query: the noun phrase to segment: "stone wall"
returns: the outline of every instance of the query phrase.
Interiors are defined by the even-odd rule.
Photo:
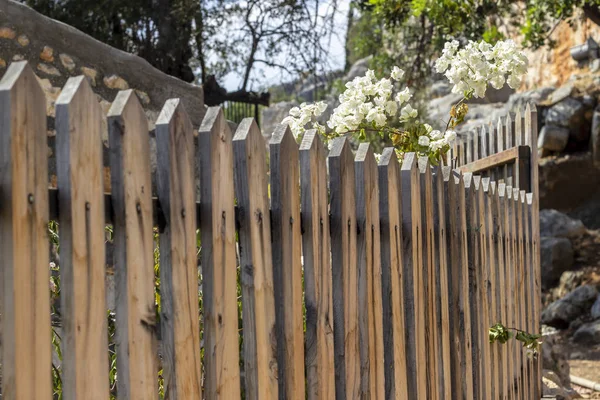
[[[11,62],[26,60],[34,70],[47,98],[49,161],[50,182],[54,185],[56,181],[55,175],[54,142],[55,137],[54,124],[55,111],[54,104],[69,77],[81,75],[85,75],[92,87],[105,114],[119,90],[134,89],[146,113],[150,126],[151,142],[154,148],[153,131],[154,123],[165,101],[170,98],[181,98],[195,127],[199,126],[205,113],[205,107],[202,87],[187,83],[163,73],[152,66],[144,59],[108,46],[72,27],[44,16],[24,5],[11,0],[0,0],[0,76],[2,76]],[[105,164],[108,168],[108,136],[105,128]],[[110,189],[109,169],[105,169],[105,189]]]

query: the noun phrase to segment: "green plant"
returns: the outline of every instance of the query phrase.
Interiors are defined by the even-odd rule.
[[[503,324],[499,322],[489,328],[489,341],[492,345],[497,342],[501,344],[507,343],[509,339],[513,338],[518,341],[521,342],[523,347],[526,351],[527,356],[533,358],[537,358],[542,341],[540,340],[543,335],[537,334],[532,334],[516,328],[505,327]]]

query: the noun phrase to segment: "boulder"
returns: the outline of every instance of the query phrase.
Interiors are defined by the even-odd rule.
[[[600,294],[596,299],[596,300],[592,306],[590,314],[591,314],[592,319],[596,320],[600,319]]]
[[[569,97],[550,107],[546,115],[545,122],[546,125],[553,125],[568,128],[571,136],[574,140],[579,142],[587,140],[590,132],[589,127],[586,123],[585,115],[588,108],[580,101],[570,97]]]
[[[579,343],[587,345],[593,345],[600,344],[600,321],[595,321],[581,325],[573,335],[573,341]]]
[[[570,240],[565,238],[541,237],[541,260],[542,282],[542,288],[547,289],[552,288],[560,279],[562,273],[571,268],[574,262],[573,249]]]
[[[555,104],[571,96],[572,92],[573,94],[574,84],[569,82],[568,84],[564,85],[550,93],[547,99],[542,104],[546,106],[550,106]]]
[[[570,133],[569,129],[562,127],[551,125],[544,125],[540,131],[538,139],[538,149],[561,152],[566,148],[569,138]]]
[[[570,218],[568,215],[554,209],[546,209],[540,211],[540,236],[552,237],[573,238],[583,235],[586,231],[586,228],[580,220]]]
[[[533,104],[537,105],[542,103],[546,101],[549,96],[555,91],[555,87],[546,87],[519,93],[515,93],[510,96],[507,103],[507,109],[514,113],[518,109],[524,109],[527,104]]]
[[[357,77],[364,76],[369,68],[369,64],[373,56],[370,56],[365,58],[358,60],[352,65],[349,71],[343,78],[343,82],[348,82],[352,80]]]
[[[570,369],[568,361],[568,355],[563,349],[559,337],[555,332],[548,332],[552,329],[542,325],[542,331],[543,333],[541,354],[542,358],[542,364],[544,371],[548,371],[554,373],[551,380],[561,387],[570,387]]]
[[[596,299],[598,292],[594,285],[585,285],[576,289],[563,298],[553,302],[542,312],[541,319],[541,323],[560,329],[564,329],[568,328],[571,321],[583,314],[588,312]]]

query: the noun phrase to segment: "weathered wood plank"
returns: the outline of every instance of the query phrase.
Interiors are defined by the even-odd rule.
[[[200,227],[202,248],[201,254],[204,319],[204,360],[205,370],[204,389],[205,397],[212,399],[231,399],[240,397],[238,321],[237,294],[237,270],[235,228],[232,135],[228,124],[223,115],[222,108],[210,106],[198,131],[198,147],[197,160],[200,190],[201,223]]]
[[[523,203],[525,192],[521,192],[518,188],[514,188],[514,193],[513,198],[515,202],[516,235],[517,257],[517,288],[518,292],[517,296],[518,312],[518,328],[522,330],[526,330],[526,314],[525,307],[526,303],[525,284],[526,274],[524,262],[523,240],[524,238],[523,215]],[[520,394],[523,399],[527,398],[526,363],[522,346],[519,346],[518,354]]]
[[[56,143],[59,204],[61,212],[59,221],[60,235],[61,310],[63,327],[62,343],[63,353],[63,395],[66,400],[82,398],[103,400],[109,397],[108,385],[107,324],[105,297],[104,204],[102,170],[102,121],[104,116],[98,102],[85,77],[79,76],[68,80],[56,102]]]
[[[48,239],[47,230],[48,216],[46,110],[45,96],[31,68],[24,62],[15,62],[10,65],[0,82],[0,253],[2,257],[0,268],[0,313],[2,320],[2,353],[0,359],[2,366],[2,386],[3,398],[10,400],[51,399],[52,389],[51,379],[50,312]]]
[[[439,260],[435,245],[435,231],[433,215],[434,210],[433,193],[433,180],[431,168],[426,157],[421,157],[419,161],[421,206],[421,217],[423,252],[421,270],[422,282],[421,286],[424,297],[426,333],[425,337],[427,352],[427,374],[429,378],[429,398],[435,400],[441,392],[442,383],[439,373],[438,367],[441,362],[436,319],[438,313],[435,289],[436,284],[435,277],[435,270],[439,268]]]
[[[539,210],[539,177],[537,145],[538,133],[538,114],[535,105],[528,104],[525,113],[524,120],[525,144],[530,146],[532,151],[531,159],[530,163],[531,171],[530,177],[532,197],[532,236],[534,260],[535,296],[535,316],[534,321],[536,322],[534,332],[541,333],[540,319],[541,311],[541,278],[540,255],[539,247],[540,239]],[[535,361],[537,373],[534,380],[534,391],[536,397],[540,397],[542,384],[542,369],[541,356]]]
[[[381,223],[381,252],[383,307],[384,350],[386,389],[385,398],[399,400],[408,398],[407,364],[407,352],[405,340],[404,293],[403,256],[402,249],[402,215],[399,165],[394,148],[389,147],[384,149],[378,166],[379,176],[379,203]]]
[[[451,172],[450,167],[436,167],[433,179],[433,200],[434,238],[437,257],[434,266],[434,276],[437,312],[435,318],[438,334],[439,360],[437,365],[441,386],[439,393],[439,398],[449,400],[453,398],[452,386],[451,341],[449,281],[449,267],[447,237],[448,233],[446,225],[447,217],[447,185]]]
[[[361,359],[361,397],[377,399],[385,397],[385,380],[383,342],[381,272],[379,199],[377,175],[377,167],[371,146],[367,143],[360,143],[355,159],[355,179],[357,234],[357,269],[359,277],[358,284],[359,326],[359,344]]]
[[[250,118],[244,118],[240,123],[233,138],[235,191],[239,209],[238,217],[240,270],[242,290],[242,299],[244,350],[245,395],[248,400],[277,399],[278,395],[276,346],[274,341],[275,319],[274,292],[269,201],[267,193],[268,182],[265,141],[255,121]]]
[[[468,132],[468,135],[465,140],[466,140],[466,148],[465,146],[466,152],[466,162],[467,164],[472,162],[476,160],[473,157],[473,141],[472,134]]]
[[[298,146],[288,126],[281,125],[276,129],[270,142],[271,196],[273,255],[276,313],[276,331],[278,347],[279,391],[280,399],[294,398],[305,399],[304,355],[301,248],[302,244],[300,221],[300,197],[299,156]]]
[[[183,105],[178,99],[170,99],[164,105],[156,123],[157,159],[157,194],[165,220],[159,237],[161,293],[161,327],[163,347],[163,361],[165,398],[176,399],[201,398],[201,371],[198,307],[198,279],[196,246],[194,159],[193,131],[191,123]],[[204,303],[205,307],[210,296],[204,287]],[[206,271],[204,277],[206,283]]]
[[[481,332],[483,324],[483,314],[479,286],[481,282],[480,277],[480,265],[479,254],[480,252],[478,216],[478,207],[476,191],[475,177],[469,173],[465,173],[463,177],[465,192],[466,243],[467,245],[466,257],[468,265],[468,275],[467,298],[470,305],[471,337],[471,353],[473,369],[473,385],[475,397],[480,398],[491,398],[487,395],[486,380],[483,371],[483,365],[481,339]]]
[[[528,332],[533,332],[533,315],[532,298],[533,292],[531,282],[532,273],[531,272],[530,232],[530,217],[525,190],[520,192],[520,204],[522,212],[522,240],[523,268],[524,272],[523,281],[523,289],[524,297],[523,301],[524,319],[524,329]],[[523,358],[525,371],[525,378],[526,386],[525,391],[526,397],[531,398],[535,395],[533,389],[533,374],[531,359],[525,354]]]
[[[469,285],[466,211],[464,182],[459,173],[453,172],[449,179],[448,186],[448,206],[447,213],[449,222],[447,226],[449,246],[450,250],[448,272],[451,303],[450,317],[452,322],[451,327],[453,334],[453,346],[454,350],[452,360],[453,384],[453,393],[458,394],[458,399],[472,399],[474,395],[473,370],[471,332],[471,312],[468,294]]]
[[[126,399],[158,399],[156,372],[158,368],[156,346],[156,318],[154,284],[154,237],[153,232],[150,157],[150,147],[147,118],[133,90],[118,92],[108,114],[111,174],[111,193],[115,216],[113,234],[116,289],[116,343],[119,397]]]
[[[473,140],[473,161],[478,161],[481,157],[481,152],[480,143],[479,132],[475,129],[472,134]]]
[[[353,157],[346,137],[333,139],[328,161],[330,180],[331,244],[332,256],[333,295],[334,319],[334,334],[336,395],[336,399],[355,399],[360,397],[360,359],[358,343],[358,305],[357,301],[358,281],[356,262],[356,235],[355,198],[354,185],[355,179]]]
[[[417,159],[415,153],[407,153],[404,157],[401,169],[401,182],[403,225],[403,254],[405,283],[404,292],[406,339],[407,350],[409,349],[407,362],[408,374],[408,390],[410,398],[421,399],[429,398],[428,386],[429,379],[427,375],[426,322],[425,295],[423,291],[423,228],[421,218],[421,199],[420,178]]]
[[[512,186],[506,186],[507,218],[506,226],[507,234],[506,261],[509,268],[509,276],[510,288],[509,286],[511,312],[509,314],[509,326],[513,327],[517,327],[518,321],[517,287],[518,275],[516,252],[516,229],[514,192]],[[517,357],[519,349],[515,341],[509,341],[510,350],[513,376],[512,374],[510,385],[514,398],[519,399],[519,386],[518,382],[519,370],[518,358]]]
[[[303,231],[302,244],[304,267],[304,274],[306,317],[305,353],[307,377],[307,398],[311,400],[335,398],[335,381],[333,317],[332,279],[330,252],[328,192],[327,187],[327,167],[326,163],[327,151],[317,132],[309,129],[304,135],[300,148],[301,214]]]
[[[469,172],[475,174],[483,173],[490,170],[503,166],[510,163],[515,163],[520,158],[529,158],[530,148],[526,146],[517,146],[492,155],[469,164],[464,165],[458,168],[464,173]]]
[[[480,140],[479,138],[481,153],[481,158],[486,158],[489,154],[489,140],[486,129],[485,125],[481,125],[480,136]]]
[[[511,115],[509,111],[506,116],[504,123],[505,141],[505,147],[508,149],[513,148],[514,138],[514,123]],[[513,163],[514,164],[507,164],[504,168],[506,176],[506,180],[508,184],[512,184],[518,186],[515,180],[515,168],[519,167]]]

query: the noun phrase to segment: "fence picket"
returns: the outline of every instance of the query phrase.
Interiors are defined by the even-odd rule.
[[[522,254],[523,272],[523,306],[524,329],[528,332],[533,332],[533,328],[531,322],[533,318],[530,300],[531,296],[530,285],[531,272],[529,239],[530,223],[526,196],[526,192],[522,190],[520,193],[521,219]],[[523,356],[524,372],[524,379],[526,383],[526,388],[525,392],[526,398],[531,398],[534,396],[533,387],[532,366],[530,360],[526,355]]]
[[[307,396],[309,400],[335,398],[335,376],[333,330],[333,309],[331,263],[330,259],[329,218],[326,157],[327,151],[317,132],[309,129],[304,135],[300,148],[300,169],[303,240],[302,245],[304,264],[306,319],[305,353],[307,377]]]
[[[411,395],[418,399],[427,399],[429,395],[428,388],[429,377],[427,376],[426,323],[425,294],[422,287],[424,280],[422,267],[423,263],[423,231],[421,211],[421,203],[420,174],[415,153],[406,153],[401,168],[401,182],[403,225],[403,252],[405,284],[404,291],[406,338],[407,349],[409,349],[407,367],[409,371],[408,386],[409,397]]]
[[[511,311],[509,315],[511,327],[517,327],[518,319],[517,289],[518,272],[517,268],[516,249],[516,229],[514,192],[512,186],[506,186],[507,218],[507,245],[506,249],[507,255],[506,260],[509,268],[510,296],[510,305]],[[520,399],[519,392],[518,378],[519,368],[517,355],[518,351],[517,345],[514,341],[510,341],[512,371],[513,373],[511,380],[511,390],[515,399]]]
[[[44,94],[28,62],[14,62],[9,66],[0,83],[0,253],[2,257],[0,268],[1,283],[0,312],[2,323],[0,360],[2,367],[3,398],[10,400],[50,399],[52,391],[51,376],[51,347],[50,314],[48,238],[47,231],[48,215],[46,109]]]
[[[517,325],[519,329],[526,330],[525,307],[526,302],[524,290],[526,273],[524,266],[523,241],[524,228],[523,225],[523,205],[521,198],[522,196],[524,201],[524,190],[522,193],[518,188],[514,188],[513,198],[515,202],[515,217],[516,223],[515,227],[516,237],[517,255],[516,259],[517,263],[517,288],[518,292],[517,296],[518,312],[518,316],[519,320]],[[527,388],[524,354],[520,345],[518,347],[519,378],[520,394],[522,399],[526,399]]]
[[[385,398],[385,381],[383,343],[381,273],[379,201],[377,174],[377,167],[372,148],[368,143],[360,143],[355,158],[355,179],[357,234],[357,269],[359,277],[358,283],[359,325],[359,344],[361,359],[361,388],[363,396],[374,398]]]
[[[505,148],[509,149],[513,147],[514,139],[514,122],[512,118],[510,111],[506,116],[504,123],[505,141]],[[518,165],[510,164],[504,165],[504,171],[506,178],[506,183],[515,186],[519,184],[518,179],[515,175],[515,168],[518,168]]]
[[[343,399],[354,399],[360,397],[360,364],[358,328],[358,305],[357,301],[358,281],[356,262],[356,235],[355,196],[354,187],[355,179],[353,157],[346,137],[341,137],[333,140],[328,158],[328,165],[330,176],[330,192],[331,234],[334,320],[334,338],[336,381],[336,398]]]
[[[528,323],[527,328],[528,332],[535,333],[536,313],[535,306],[536,298],[534,261],[535,257],[533,242],[532,219],[532,207],[533,193],[527,193],[524,207],[526,211],[526,240],[527,244],[526,265],[529,274],[527,284],[527,305],[528,315],[527,319]],[[530,385],[530,397],[536,397],[536,360],[531,358],[528,362]]]
[[[474,155],[473,156],[473,160],[476,161],[480,159],[481,158],[481,154],[480,139],[478,130],[474,130],[472,133],[473,143],[473,151]]]
[[[449,400],[453,398],[452,387],[451,345],[450,314],[450,303],[448,273],[448,253],[447,238],[448,232],[446,227],[447,215],[447,185],[452,169],[448,167],[436,167],[433,184],[433,199],[434,239],[437,256],[434,271],[434,276],[437,312],[436,323],[438,334],[439,357],[438,372],[441,384],[439,398]]]
[[[435,240],[433,189],[433,180],[431,168],[427,157],[421,157],[418,162],[420,174],[421,219],[422,233],[423,255],[421,268],[422,280],[421,286],[423,290],[425,313],[427,360],[427,375],[429,379],[430,399],[435,400],[439,394],[442,384],[437,367],[440,363],[439,357],[440,353],[436,320],[438,310],[435,289],[436,284],[435,277],[435,270],[439,269],[437,262],[438,255],[436,251]]]
[[[240,123],[233,138],[235,190],[239,210],[237,224],[239,228],[239,249],[242,298],[244,348],[245,395],[248,400],[278,399],[276,346],[272,342],[272,333],[275,328],[275,314],[269,202],[267,191],[268,182],[265,141],[255,121],[250,118],[245,118]]]
[[[513,297],[511,291],[512,286],[511,277],[512,265],[510,262],[508,251],[509,247],[509,236],[510,228],[508,222],[508,192],[504,183],[497,184],[498,202],[498,222],[500,234],[498,240],[498,249],[501,279],[501,287],[503,303],[503,318],[500,322],[507,326],[512,323],[512,316],[514,312],[512,308],[513,302]],[[504,394],[506,399],[514,399],[514,394],[512,390],[513,370],[512,347],[512,343],[507,343],[503,348],[503,356],[506,374],[504,378]]]
[[[482,314],[482,306],[479,291],[479,252],[478,216],[477,201],[474,176],[470,173],[465,173],[462,178],[464,182],[465,194],[466,228],[466,236],[468,272],[467,289],[468,295],[467,300],[470,304],[471,338],[471,354],[473,369],[473,386],[475,397],[480,398],[490,398],[485,396],[486,392],[486,386],[485,377],[482,370],[481,331],[483,321]]]
[[[108,364],[107,319],[105,299],[104,201],[102,171],[102,125],[104,116],[97,99],[85,77],[80,76],[68,79],[56,102],[56,136],[57,169],[60,213],[59,221],[60,233],[61,312],[63,329],[62,341],[63,355],[63,395],[66,400],[81,398],[92,399],[105,399],[109,397],[108,378]]]
[[[204,391],[207,398],[236,398],[240,396],[237,288],[237,265],[235,243],[234,190],[233,173],[233,156],[232,133],[220,107],[209,107],[198,131],[198,148],[197,159],[200,190],[200,206],[201,260],[203,280],[204,353],[205,379]]]
[[[270,143],[271,193],[274,283],[275,282],[276,323],[279,378],[279,397],[305,399],[304,355],[301,248],[299,154],[298,146],[289,128],[282,125],[275,130]]]
[[[157,161],[157,193],[164,219],[164,226],[159,227],[160,268],[161,290],[161,325],[163,348],[163,361],[165,397],[176,399],[199,398],[201,394],[199,322],[198,315],[198,279],[196,249],[196,234],[193,138],[192,125],[181,101],[177,99],[169,99],[164,105],[156,123]]]
[[[402,249],[402,215],[400,185],[400,173],[398,160],[394,148],[388,147],[383,150],[378,168],[379,174],[379,200],[381,232],[381,254],[384,344],[386,399],[408,399],[407,365],[406,352],[404,310],[403,304],[404,294],[403,258]]]
[[[150,160],[150,148],[147,118],[133,90],[126,90],[118,93],[108,113],[108,124],[110,147],[112,205],[115,213],[113,238],[115,261],[116,301],[116,343],[119,396],[128,399],[158,399],[156,372],[158,368],[156,349],[156,336],[157,328],[154,287],[154,247]]]
[[[480,138],[479,140],[480,144],[481,158],[484,158],[488,156],[489,148],[489,142],[487,133],[485,125],[481,126],[480,134]]]

